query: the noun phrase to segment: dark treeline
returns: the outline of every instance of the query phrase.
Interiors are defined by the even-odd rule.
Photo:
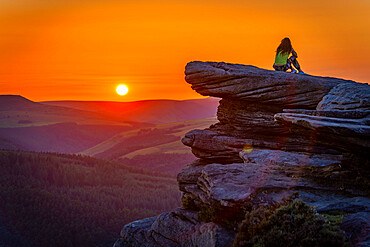
[[[0,222],[6,225],[6,230],[22,237],[24,241],[32,246],[112,246],[123,225],[134,220],[152,216],[179,206],[179,194],[175,179],[166,175],[84,156],[59,154],[13,151],[1,150],[0,155]]]

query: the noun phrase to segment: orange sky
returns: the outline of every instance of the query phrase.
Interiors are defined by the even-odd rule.
[[[0,0],[0,94],[19,94],[36,101],[51,100],[116,100],[127,101],[147,99],[177,99],[200,98],[184,80],[184,68],[187,62],[195,60],[210,61],[221,61],[254,65],[263,68],[272,69],[276,48],[285,36],[290,37],[304,71],[312,75],[332,76],[355,80],[361,82],[370,82],[370,0],[326,0],[290,1],[206,0],[167,1],[123,0],[88,1],[78,0]],[[118,96],[115,92],[115,88],[119,83],[126,84],[131,91],[125,96]]]

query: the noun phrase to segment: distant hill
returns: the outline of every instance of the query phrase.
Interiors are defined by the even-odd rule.
[[[93,147],[82,152],[82,154],[119,162],[125,164],[157,171],[170,173],[175,175],[187,164],[196,159],[189,148],[181,143],[181,138],[189,131],[193,129],[203,129],[208,127],[212,124],[217,122],[215,117],[206,119],[201,119],[158,125],[152,127],[122,132],[103,142]]]
[[[21,96],[13,95],[0,95],[0,149],[4,149],[59,152],[64,153],[74,153],[82,151],[90,147],[94,146],[120,132],[138,128],[152,126],[152,124],[122,121],[117,118],[110,118],[102,115],[96,112],[92,112],[63,107],[47,105],[31,101]]]
[[[8,128],[21,127],[36,126],[68,122],[72,122],[80,124],[112,125],[122,125],[129,126],[132,124],[115,117],[109,118],[96,112],[81,110],[65,107],[43,104],[31,101],[19,95],[0,95],[0,127],[10,127]]]
[[[187,131],[196,128],[204,129],[215,122],[218,100],[213,98],[178,101],[174,100],[151,100],[131,102],[76,101],[34,102],[17,95],[0,95],[0,149],[22,150],[46,152],[73,153],[81,153],[130,165],[168,173],[175,174],[186,164],[195,159],[188,148],[182,144],[180,140]],[[160,123],[156,125],[152,123]]]
[[[97,112],[112,119],[119,118],[123,120],[159,124],[199,119],[214,117],[216,116],[217,108],[219,100],[211,97],[204,99],[182,100],[183,101],[171,100],[147,100],[131,102],[92,101],[54,101],[40,102],[46,105],[61,106],[81,110]]]
[[[177,189],[177,183],[174,178],[158,173],[93,158],[74,155],[11,151],[0,150],[0,246],[35,246],[42,247],[50,246],[71,247],[75,246],[88,247],[112,246],[123,225],[137,219],[154,216],[162,212],[167,211],[179,206],[180,195]],[[17,241],[9,243],[14,237]]]
[[[31,110],[31,111],[38,110],[45,108],[40,104],[27,99],[19,95],[0,95],[0,111],[15,110],[26,110],[24,111]]]
[[[58,123],[49,125],[14,128],[0,128],[0,149],[20,150],[67,153],[77,153],[91,147],[96,145],[120,132],[132,129],[132,127],[119,125],[79,125],[75,123]]]

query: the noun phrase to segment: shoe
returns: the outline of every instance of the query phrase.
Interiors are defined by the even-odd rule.
[[[290,73],[297,73],[297,70],[293,69],[292,68]]]
[[[299,71],[298,74],[302,74],[306,75],[306,73],[302,71]]]

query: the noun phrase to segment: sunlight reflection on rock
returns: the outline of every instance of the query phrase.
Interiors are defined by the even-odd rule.
[[[253,151],[253,146],[249,144],[246,144],[243,146],[243,150],[244,152],[249,154],[250,153]]]

